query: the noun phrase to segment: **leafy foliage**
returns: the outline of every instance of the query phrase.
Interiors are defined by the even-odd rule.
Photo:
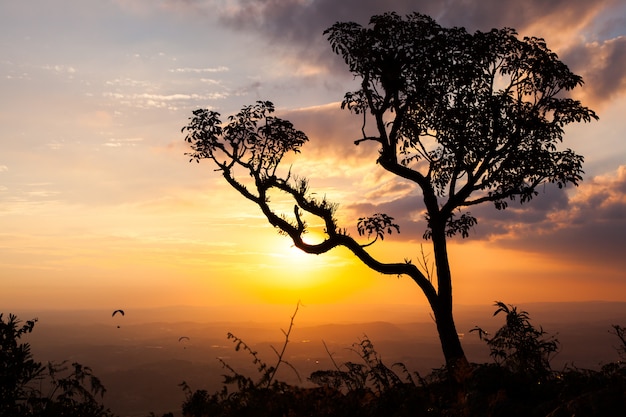
[[[28,409],[28,400],[36,395],[35,389],[30,384],[42,377],[45,369],[41,364],[34,361],[32,357],[30,343],[20,343],[20,339],[25,335],[32,332],[37,319],[30,320],[23,324],[15,315],[10,314],[7,321],[3,321],[3,316],[0,312],[0,415],[25,415]]]
[[[394,387],[407,383],[415,385],[413,376],[402,363],[395,364],[390,368],[384,364],[370,339],[366,336],[363,340],[353,344],[352,349],[362,359],[362,363],[346,362],[340,366],[335,365],[336,370],[322,370],[313,372],[309,377],[310,381],[320,386],[327,386],[335,389],[348,391],[371,389],[375,394],[380,394]],[[401,376],[391,369],[396,366],[401,369]]]
[[[559,342],[553,337],[544,337],[548,334],[541,328],[537,329],[530,322],[529,314],[525,311],[520,311],[514,306],[509,306],[501,302],[496,302],[497,308],[493,316],[501,313],[506,314],[506,323],[492,337],[480,327],[473,328],[470,332],[477,332],[480,338],[486,342],[491,351],[490,355],[498,364],[517,374],[524,374],[534,378],[545,378],[551,373],[550,360],[553,355],[558,352]]]
[[[4,314],[0,313],[0,415],[15,417],[55,417],[59,416],[72,417],[113,417],[112,412],[99,403],[98,398],[104,395],[105,389],[98,378],[94,376],[90,368],[74,362],[69,368],[65,362],[59,364],[49,363],[45,366],[33,359],[29,344],[18,342],[25,335],[32,332],[37,319],[29,320],[23,325],[16,315],[10,314],[6,323],[2,318]],[[42,386],[50,386],[50,392],[44,392]]]
[[[275,111],[273,103],[266,101],[259,101],[254,105],[246,106],[237,114],[229,117],[227,126],[222,126],[219,113],[210,110],[200,109],[193,112],[194,116],[189,125],[182,129],[189,132],[185,140],[191,144],[194,152],[189,154],[196,161],[206,158],[212,159],[223,170],[227,171],[237,164],[247,169],[259,179],[274,176],[279,163],[285,154],[291,151],[298,152],[300,148],[308,139],[304,133],[295,130],[291,122],[269,115]],[[226,157],[229,162],[218,162],[220,157]]]
[[[377,213],[370,217],[362,217],[358,219],[357,228],[359,235],[362,236],[366,234],[369,239],[371,235],[375,235],[375,239],[369,244],[373,244],[378,239],[384,240],[385,232],[391,234],[394,228],[398,234],[400,230],[399,226],[393,222],[394,218],[382,213]]]
[[[598,118],[594,112],[562,94],[582,84],[582,78],[569,70],[547,46],[543,39],[528,36],[520,40],[513,29],[507,28],[469,34],[462,28],[443,28],[430,17],[415,13],[402,18],[393,12],[372,17],[369,28],[350,22],[337,23],[325,31],[333,51],[342,56],[352,73],[362,80],[360,91],[346,93],[342,106],[358,114],[370,114],[374,119],[378,135],[364,137],[356,143],[366,140],[377,142],[382,150],[378,162],[389,171],[416,182],[426,195],[448,198],[441,211],[445,219],[457,208],[491,200],[499,208],[505,208],[507,199],[519,198],[521,202],[529,201],[536,194],[535,187],[545,181],[557,183],[561,187],[569,183],[577,184],[582,178],[582,157],[569,150],[558,151],[556,146],[562,139],[565,125],[575,122],[587,122]],[[432,216],[434,207],[427,206],[428,213]]]

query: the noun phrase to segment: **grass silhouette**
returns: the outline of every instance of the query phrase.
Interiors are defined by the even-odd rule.
[[[626,328],[613,324],[609,332],[617,337],[616,360],[597,370],[581,369],[567,364],[560,370],[552,369],[550,362],[561,346],[557,339],[532,323],[528,312],[519,310],[514,306],[497,302],[495,315],[504,316],[504,324],[492,335],[478,327],[473,330],[489,347],[493,363],[472,364],[472,372],[463,388],[461,402],[457,385],[443,366],[425,375],[410,371],[403,363],[386,364],[376,349],[373,341],[365,335],[349,348],[359,360],[337,363],[331,352],[326,349],[334,368],[312,372],[307,379],[315,387],[307,388],[282,382],[277,377],[278,369],[284,367],[294,372],[302,382],[297,370],[285,359],[299,306],[294,311],[280,348],[271,347],[276,357],[270,362],[265,361],[254,348],[231,332],[226,337],[233,342],[235,351],[249,355],[256,371],[254,375],[244,375],[220,358],[221,365],[225,371],[222,388],[213,393],[200,389],[194,389],[185,382],[180,384],[185,396],[180,412],[186,417],[224,417],[228,416],[273,417],[337,416],[374,417],[434,416],[449,417],[474,416],[497,417],[563,417],[567,416],[624,417],[626,410]],[[115,417],[114,413],[99,403],[106,390],[90,368],[77,363],[50,363],[43,365],[33,359],[29,344],[21,341],[22,337],[32,332],[37,318],[23,323],[11,313],[5,323],[0,313],[0,415],[15,417],[79,416],[94,417]],[[160,417],[174,417],[170,411]]]
[[[281,351],[275,366],[269,366],[242,340],[229,334],[229,338],[236,342],[236,350],[242,350],[251,355],[260,375],[258,382],[249,376],[244,376],[223,362],[224,367],[232,374],[225,376],[223,390],[212,394],[202,390],[193,390],[186,383],[182,384],[186,397],[182,410],[185,417],[226,416],[356,416],[386,417],[423,416],[459,417],[464,416],[506,417],[626,416],[626,364],[620,360],[603,366],[601,370],[596,371],[567,366],[559,372],[551,368],[550,361],[559,350],[559,341],[540,327],[536,328],[532,323],[528,312],[516,308],[497,301],[494,315],[505,314],[505,323],[492,336],[480,328],[473,329],[490,348],[493,363],[472,364],[472,373],[462,391],[464,398],[460,402],[458,388],[443,366],[425,376],[409,371],[403,363],[385,364],[367,335],[351,346],[361,361],[337,364],[328,350],[335,369],[315,371],[307,379],[318,387],[302,388],[274,380],[275,371],[282,362],[297,310],[293,316]],[[622,360],[626,354],[625,328],[613,324],[613,332],[621,342],[617,350]]]

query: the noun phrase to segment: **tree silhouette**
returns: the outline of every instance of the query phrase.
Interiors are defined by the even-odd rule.
[[[113,413],[98,401],[104,395],[105,389],[98,378],[94,376],[90,368],[75,362],[68,366],[66,362],[58,363],[48,362],[46,366],[34,360],[29,343],[19,341],[22,337],[32,332],[37,319],[29,320],[24,324],[14,315],[10,313],[6,322],[0,312],[0,416],[23,417],[114,417]],[[47,393],[43,387],[50,388]]]
[[[10,314],[6,322],[0,312],[0,415],[23,415],[28,400],[33,397],[34,389],[31,383],[42,377],[45,369],[43,365],[33,360],[30,343],[20,343],[20,337],[32,332],[37,319],[27,321],[24,325],[15,315]]]
[[[519,39],[515,30],[507,28],[469,34],[464,28],[443,28],[428,16],[415,13],[402,18],[393,12],[372,17],[368,28],[352,22],[335,24],[325,31],[333,51],[342,57],[361,85],[359,90],[345,94],[342,106],[363,118],[362,136],[353,143],[374,142],[379,150],[378,164],[387,171],[413,183],[422,194],[427,227],[423,237],[432,243],[435,271],[422,270],[409,261],[386,263],[378,261],[367,251],[370,245],[400,227],[391,216],[381,213],[358,219],[358,235],[368,235],[368,243],[359,242],[340,227],[334,215],[337,205],[309,194],[307,179],[291,177],[291,170],[280,175],[279,165],[286,152],[298,152],[308,138],[288,121],[272,116],[274,105],[266,100],[245,107],[223,126],[218,112],[202,109],[194,111],[189,124],[182,129],[192,149],[191,160],[210,159],[229,184],[245,197],[257,204],[270,223],[292,239],[295,246],[308,253],[320,254],[339,246],[347,248],[371,269],[384,274],[405,275],[414,280],[424,293],[433,311],[447,367],[458,381],[465,377],[468,365],[453,319],[452,277],[447,252],[447,239],[459,234],[465,239],[477,221],[466,208],[491,201],[497,209],[505,209],[511,200],[528,203],[537,193],[536,188],[543,183],[555,183],[560,188],[581,181],[583,157],[569,149],[558,150],[566,124],[596,120],[596,113],[564,94],[583,83],[581,77],[571,72],[546,45],[544,40],[535,37]],[[325,235],[323,240],[311,244],[302,238],[308,227],[304,215],[323,221]],[[278,190],[290,196],[295,204],[291,215],[274,210],[270,203],[270,192]]]

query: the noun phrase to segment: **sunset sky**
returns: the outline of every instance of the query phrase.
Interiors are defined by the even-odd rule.
[[[568,187],[565,192],[546,187],[532,203],[498,212],[489,205],[471,209],[479,222],[467,240],[455,240],[450,244],[455,301],[460,304],[489,304],[498,299],[508,303],[598,300],[626,301],[626,3],[621,0],[479,0],[428,1],[424,0],[60,0],[0,1],[0,312],[25,308],[121,308],[193,305],[323,304],[426,304],[420,289],[406,277],[384,276],[369,271],[340,249],[317,257],[299,253],[267,223],[257,208],[233,191],[208,163],[190,163],[182,129],[194,109],[209,107],[226,116],[259,99],[274,101],[280,116],[290,120],[311,139],[293,163],[292,172],[310,179],[311,190],[340,205],[336,216],[355,235],[356,218],[383,211],[396,219],[402,229],[373,248],[386,261],[418,260],[425,225],[417,189],[394,180],[375,165],[376,149],[352,144],[360,135],[360,119],[339,108],[342,97],[356,85],[342,61],[333,54],[322,32],[336,21],[355,21],[365,25],[371,15],[393,10],[403,15],[415,11],[431,15],[443,26],[464,26],[470,31],[513,26],[522,35],[543,37],[564,62],[586,82],[574,95],[598,113],[600,121],[568,127],[564,145],[585,156],[585,178],[579,188]]]

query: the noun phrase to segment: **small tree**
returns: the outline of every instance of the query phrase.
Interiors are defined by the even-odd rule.
[[[433,311],[446,363],[457,379],[462,379],[468,364],[453,321],[452,277],[447,252],[447,239],[459,234],[465,238],[477,221],[466,208],[491,201],[497,209],[505,209],[511,199],[527,204],[537,193],[535,188],[544,183],[555,183],[560,188],[581,181],[583,157],[568,149],[557,150],[565,126],[574,122],[587,122],[598,118],[593,111],[562,94],[582,84],[581,77],[572,73],[538,37],[518,39],[516,31],[507,28],[469,34],[464,28],[443,28],[428,16],[415,13],[403,18],[392,12],[372,17],[368,28],[352,22],[337,23],[325,31],[333,51],[342,56],[351,72],[361,81],[360,90],[345,94],[342,106],[363,118],[362,136],[353,143],[373,142],[379,149],[377,162],[383,169],[413,183],[422,194],[427,226],[423,237],[432,243],[436,273],[422,270],[410,262],[382,263],[367,252],[370,245],[399,227],[391,216],[381,213],[358,219],[358,235],[367,235],[369,242],[359,242],[340,227],[334,216],[336,205],[309,195],[307,179],[291,179],[290,171],[281,175],[277,168],[287,152],[298,152],[308,138],[289,122],[272,116],[274,105],[266,101],[245,107],[223,126],[218,112],[197,109],[183,130],[193,150],[191,160],[210,159],[229,184],[245,197],[257,204],[270,223],[292,239],[295,246],[308,253],[320,254],[339,246],[346,247],[371,269],[384,274],[405,275],[414,280],[424,293]],[[325,239],[311,244],[302,240],[307,228],[305,214],[320,219],[324,225]],[[278,190],[290,196],[295,203],[292,216],[280,213],[270,206],[271,190]],[[374,134],[366,133],[373,127]]]
[[[32,383],[41,378],[45,370],[43,365],[33,360],[29,343],[19,343],[22,336],[32,332],[37,319],[29,320],[23,325],[16,315],[10,314],[7,321],[2,320],[4,315],[0,312],[0,415],[24,415],[27,409],[27,403],[36,393]]]
[[[523,375],[540,380],[546,378],[551,372],[550,360],[558,351],[560,342],[554,337],[548,336],[542,327],[536,328],[531,324],[528,312],[518,310],[516,306],[508,306],[501,302],[496,302],[497,308],[493,316],[502,313],[506,315],[505,323],[492,337],[479,326],[471,330],[477,332],[481,340],[485,341],[490,349],[490,356],[500,365],[519,375]]]
[[[0,313],[0,416],[23,417],[55,417],[59,416],[72,417],[114,417],[113,413],[99,402],[97,397],[104,395],[105,389],[98,378],[93,375],[91,369],[78,363],[72,363],[70,368],[64,362],[59,364],[50,362],[45,366],[34,360],[29,343],[19,341],[23,336],[32,332],[37,319],[29,320],[24,324],[13,314],[9,314],[7,322],[2,319],[4,314]],[[50,388],[49,392],[45,393],[42,387]]]

